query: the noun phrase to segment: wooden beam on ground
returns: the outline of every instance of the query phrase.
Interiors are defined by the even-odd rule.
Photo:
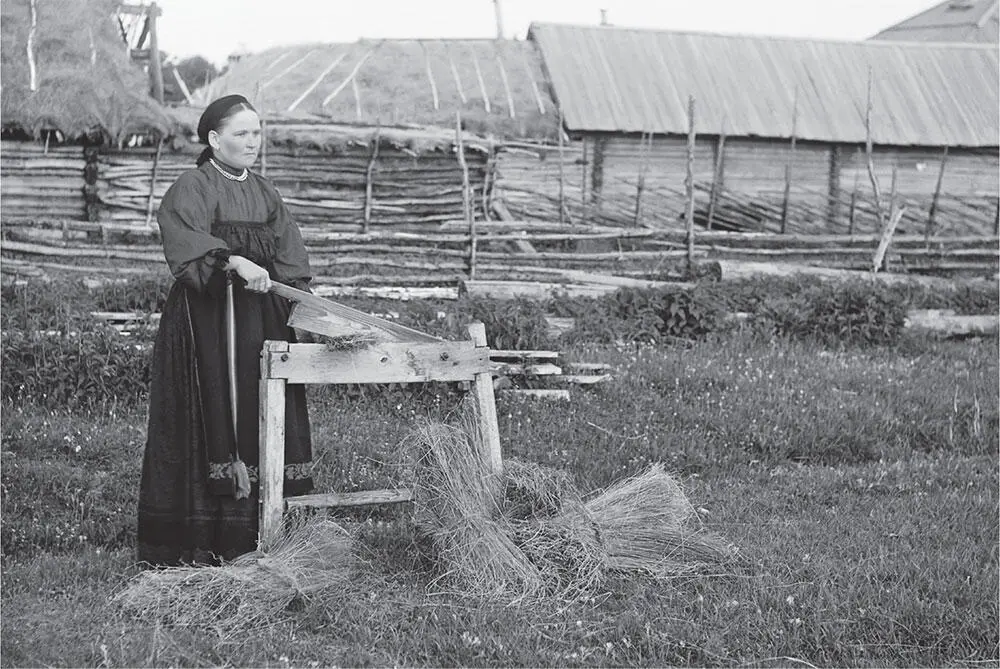
[[[413,498],[412,490],[406,489],[388,489],[386,490],[371,490],[341,493],[320,493],[290,497],[285,499],[284,503],[287,510],[306,508],[336,508],[403,503],[411,502]]]
[[[569,401],[571,398],[569,389],[506,389],[497,392],[506,395],[519,396],[536,399],[541,399],[557,401]]]
[[[924,331],[939,337],[978,336],[996,336],[1000,331],[1000,318],[996,315],[956,315],[954,310],[941,310],[924,309],[922,310],[909,310],[903,327],[911,330]]]

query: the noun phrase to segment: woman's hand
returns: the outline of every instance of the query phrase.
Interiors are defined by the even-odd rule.
[[[225,268],[228,271],[233,271],[246,282],[246,288],[252,292],[261,293],[266,293],[270,290],[272,282],[266,269],[243,257],[234,255],[230,257],[229,262]]]

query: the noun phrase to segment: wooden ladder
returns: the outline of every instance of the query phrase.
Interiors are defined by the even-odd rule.
[[[470,339],[466,341],[379,342],[358,350],[329,350],[325,344],[294,344],[284,341],[265,341],[261,355],[259,409],[260,467],[259,548],[267,548],[280,536],[283,513],[293,507],[338,507],[401,502],[410,500],[409,490],[386,490],[306,495],[287,499],[283,497],[286,388],[288,384],[331,384],[445,382],[468,381],[478,407],[484,458],[491,470],[500,474],[502,463],[489,353],[484,324],[478,322],[468,325]]]

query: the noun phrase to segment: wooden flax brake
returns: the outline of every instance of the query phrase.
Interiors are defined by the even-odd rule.
[[[292,497],[287,500],[283,498],[286,384],[406,383],[440,381],[467,381],[477,408],[482,451],[479,455],[497,475],[503,470],[488,344],[484,324],[477,322],[468,325],[469,339],[464,341],[448,341],[417,330],[396,324],[286,285],[274,283],[271,291],[294,302],[287,325],[316,334],[332,337],[358,337],[366,340],[365,346],[334,350],[324,344],[303,344],[265,340],[261,354],[260,395],[260,517],[259,546],[266,549],[280,536],[283,513],[293,507],[353,506],[408,501],[412,498],[409,490],[378,490],[347,493],[325,493]]]
[[[381,319],[366,313],[281,283],[272,282],[271,292],[286,298],[294,303],[287,324],[291,327],[334,338],[352,336],[357,336],[382,341],[411,342],[439,342],[444,340],[423,332]]]

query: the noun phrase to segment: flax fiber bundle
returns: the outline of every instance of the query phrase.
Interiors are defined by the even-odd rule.
[[[657,464],[644,473],[619,482],[585,503],[567,473],[508,457],[501,477],[487,470],[472,403],[464,403],[458,426],[424,422],[403,444],[413,468],[414,519],[418,529],[430,538],[445,578],[469,596],[522,598],[541,594],[572,599],[592,594],[607,570],[639,571],[660,576],[674,575],[706,563],[724,560],[729,548],[721,541],[698,529],[696,515],[676,480]]]
[[[417,528],[431,540],[442,568],[441,581],[448,582],[466,594],[484,598],[527,597],[536,594],[543,584],[539,571],[516,546],[498,504],[499,477],[489,470],[481,449],[482,444],[474,407],[468,401],[463,404],[460,427],[427,421],[419,425],[403,444],[404,453],[413,466],[414,476],[413,486],[414,522]]]
[[[269,551],[248,553],[220,566],[180,567],[147,570],[140,573],[112,598],[124,614],[171,627],[184,627],[214,630],[222,640],[236,641],[248,634],[279,622],[291,603],[318,597],[346,584],[353,561],[352,540],[347,531],[331,520],[320,517],[292,520],[281,538]]]
[[[672,575],[702,564],[723,561],[730,555],[730,548],[720,539],[700,529],[697,515],[677,481],[657,462],[643,473],[618,482],[584,505],[598,531],[609,568],[621,570],[640,570],[660,575]]]

